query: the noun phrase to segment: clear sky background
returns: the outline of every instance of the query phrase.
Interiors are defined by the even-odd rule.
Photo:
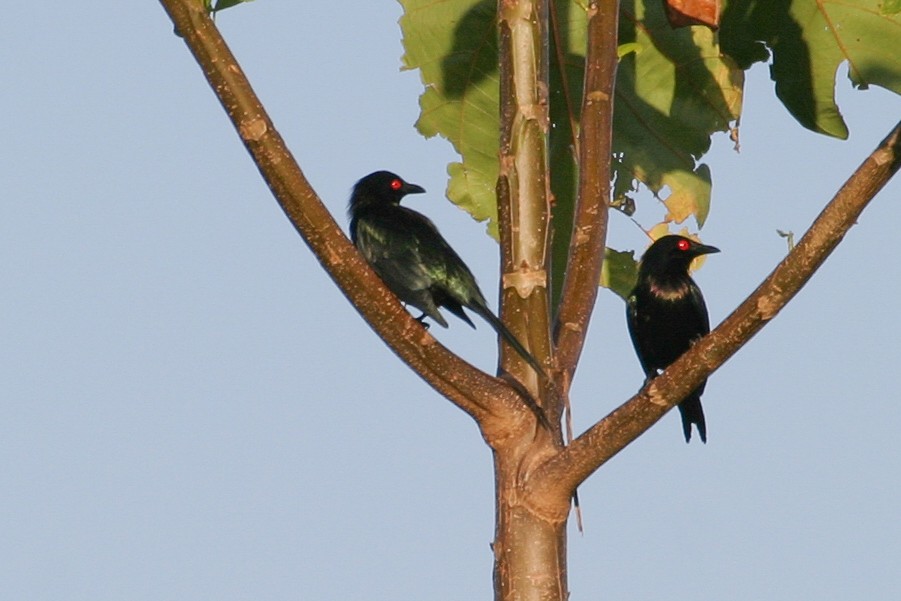
[[[157,1],[11,4],[0,21],[1,140],[0,295],[0,599],[37,601],[381,599],[454,601],[491,598],[493,507],[491,456],[472,421],[413,375],[371,332],[325,275],[273,200],[203,77]],[[587,532],[571,530],[569,559],[572,599],[703,600],[892,599],[901,587],[901,394],[897,383],[901,336],[898,242],[901,181],[882,192],[829,261],[784,312],[711,378],[704,398],[710,443],[685,445],[675,411],[598,472],[580,489]],[[425,140],[413,129],[421,87],[417,72],[400,72],[399,5],[393,2],[260,1],[222,13],[217,22],[310,181],[343,225],[348,191],[359,176],[388,167],[430,191],[409,203],[430,216],[470,264],[496,308],[497,250],[483,229],[443,200],[451,147],[441,139]],[[776,228],[801,234],[829,198],[901,116],[901,99],[878,89],[856,93],[842,75],[837,92],[852,135],[845,143],[813,134],[799,127],[775,99],[766,65],[749,72],[739,155],[721,135],[708,159],[714,174],[714,201],[703,239],[723,249],[696,275],[718,324],[787,252]],[[644,379],[627,335],[622,301],[607,291],[601,293],[572,395],[577,428],[580,432],[635,393]],[[496,343],[488,326],[474,331],[455,319],[449,330],[431,329],[443,343],[486,370],[494,370]],[[613,214],[609,240],[618,248],[644,248],[644,235],[629,219]],[[646,227],[656,222],[660,209],[646,202],[637,216]]]

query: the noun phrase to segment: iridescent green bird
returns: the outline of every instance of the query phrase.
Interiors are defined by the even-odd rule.
[[[442,306],[474,328],[473,322],[464,311],[464,307],[479,315],[542,377],[547,377],[541,365],[489,308],[473,274],[428,218],[411,209],[399,205],[407,194],[425,193],[424,189],[388,171],[377,171],[359,180],[354,187],[349,204],[350,230],[352,241],[376,273],[401,301],[422,311],[420,322],[427,316],[445,328],[449,325],[438,309]]]

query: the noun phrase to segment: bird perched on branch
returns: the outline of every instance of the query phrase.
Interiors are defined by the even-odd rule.
[[[704,245],[682,236],[669,235],[656,240],[641,258],[636,285],[627,300],[627,323],[634,347],[648,380],[655,377],[688,350],[692,344],[710,331],[706,305],[700,289],[689,275],[689,267],[693,259],[702,255],[719,252],[716,247]],[[691,425],[695,424],[702,442],[706,442],[706,425],[700,398],[706,385],[706,379],[678,405],[686,443],[691,439]]]
[[[541,365],[490,309],[470,270],[426,216],[399,204],[406,195],[426,192],[422,187],[407,182],[389,171],[377,171],[359,180],[354,187],[349,202],[350,231],[353,242],[372,268],[399,299],[423,312],[419,320],[429,317],[444,328],[449,326],[438,307],[445,308],[471,326],[476,327],[462,308],[466,308],[481,316],[541,377],[546,377]]]

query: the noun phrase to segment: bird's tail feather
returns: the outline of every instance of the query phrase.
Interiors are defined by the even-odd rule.
[[[553,428],[548,418],[546,413],[522,383],[519,382],[516,378],[509,374],[501,374],[500,377],[506,381],[521,397],[523,402],[536,417],[541,425],[548,431],[552,432]]]
[[[504,340],[513,349],[543,378],[548,379],[547,375],[542,366],[526,349],[507,327],[503,323],[490,309],[484,306],[476,305],[470,307],[488,322],[492,327]]]
[[[689,443],[691,436],[691,425],[695,424],[702,442],[706,443],[706,426],[705,419],[699,393],[695,391],[685,399],[678,405],[680,412],[685,440]]]
[[[492,327],[543,379],[548,380],[548,377],[540,364],[526,349],[513,334],[489,308],[482,304],[473,303],[467,306],[486,320]],[[510,380],[517,383],[513,386],[520,392],[527,407],[535,414],[539,421],[549,432],[553,430],[546,414],[542,408],[523,385],[510,376]]]

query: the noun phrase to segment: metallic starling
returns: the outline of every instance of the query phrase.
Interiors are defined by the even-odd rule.
[[[407,182],[391,172],[377,171],[359,180],[354,187],[349,203],[350,235],[356,247],[387,286],[401,301],[422,311],[420,322],[427,316],[445,328],[449,325],[438,309],[442,306],[474,328],[473,322],[464,311],[464,307],[479,315],[542,377],[547,377],[541,365],[488,307],[472,273],[427,217],[411,209],[399,205],[405,195],[426,192],[422,187]]]
[[[701,244],[679,235],[667,235],[655,241],[645,253],[640,263],[636,285],[630,294],[627,303],[627,323],[634,347],[648,380],[655,377],[688,350],[692,343],[710,331],[707,309],[701,291],[689,275],[689,266],[694,258],[706,254],[719,252],[718,248]],[[691,424],[695,424],[702,441],[706,443],[706,424],[700,399],[706,384],[706,379],[678,405],[680,411],[686,443],[691,439]]]

